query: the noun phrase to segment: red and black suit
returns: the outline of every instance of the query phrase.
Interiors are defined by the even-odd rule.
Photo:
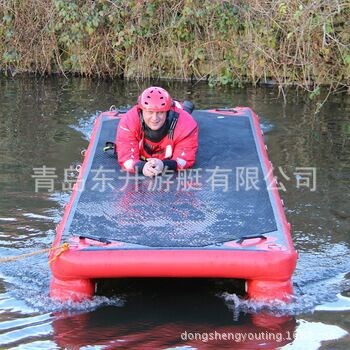
[[[198,127],[197,123],[189,113],[183,109],[180,103],[176,102],[167,113],[166,121],[162,127],[158,130],[151,130],[144,122],[142,116],[142,110],[136,105],[123,116],[118,126],[116,140],[116,146],[118,161],[122,168],[127,171],[133,173],[137,169],[140,174],[147,158],[156,158],[162,160],[165,167],[169,170],[176,170],[189,168],[195,163],[195,159],[198,146]]]

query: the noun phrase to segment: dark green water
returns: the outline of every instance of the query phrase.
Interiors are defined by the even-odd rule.
[[[319,114],[314,116],[315,105],[302,95],[290,93],[286,106],[274,90],[249,88],[244,90],[212,89],[204,84],[162,83],[178,99],[190,98],[198,108],[248,106],[252,108],[260,115],[270,156],[281,184],[281,195],[285,203],[287,216],[293,227],[293,238],[300,255],[294,278],[296,299],[292,304],[269,307],[240,300],[219,281],[130,281],[117,288],[113,296],[97,297],[91,301],[80,304],[57,304],[48,298],[50,274],[46,254],[41,254],[22,260],[0,264],[0,349],[146,349],[210,349],[227,348],[274,349],[280,347],[288,349],[348,349],[350,345],[350,278],[350,96],[340,94],[330,97]],[[81,79],[54,79],[42,80],[19,78],[15,80],[0,79],[0,257],[18,255],[50,247],[55,231],[70,193],[62,190],[64,170],[81,162],[80,151],[87,147],[94,120],[101,111],[108,109],[111,105],[126,106],[134,104],[140,91],[148,85],[122,82],[104,82]],[[33,169],[44,165],[55,169],[54,190],[35,192]],[[314,186],[300,186],[302,172],[316,170]],[[235,340],[218,339],[225,333],[235,334]],[[217,331],[216,339],[205,341],[208,333]],[[195,331],[200,335],[202,340],[193,339]]]

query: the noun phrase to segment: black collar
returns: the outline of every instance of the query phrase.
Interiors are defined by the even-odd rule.
[[[153,130],[151,129],[145,124],[144,130],[144,134],[145,138],[153,142],[160,142],[167,134],[169,130],[170,124],[168,116],[169,116],[169,113],[168,112],[165,122],[161,128],[157,130]]]

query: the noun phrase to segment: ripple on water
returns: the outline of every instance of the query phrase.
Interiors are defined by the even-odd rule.
[[[52,335],[51,323],[54,317],[51,313],[60,312],[66,312],[93,311],[103,306],[123,306],[123,299],[116,297],[109,298],[98,296],[80,303],[69,302],[59,303],[50,299],[48,295],[50,276],[50,272],[47,262],[45,255],[1,266],[0,286],[4,282],[10,292],[0,294],[0,314],[9,320],[0,323],[0,347],[5,344],[26,343],[13,345],[13,349],[36,349],[40,348],[51,349],[58,348],[55,342],[41,339]],[[327,245],[326,241],[317,240],[313,250],[305,249],[301,252],[294,278],[296,296],[289,304],[279,302],[267,303],[258,303],[241,299],[234,294],[225,293],[221,296],[233,313],[233,319],[238,318],[240,312],[253,314],[266,311],[277,316],[290,315],[294,316],[313,311],[330,311],[349,310],[350,306],[349,298],[339,293],[349,288],[349,282],[346,278],[345,273],[350,270],[349,249],[343,244]],[[321,345],[321,341],[336,339],[344,336],[348,333],[339,327],[318,322],[310,322],[299,318],[294,342],[283,347],[287,349],[318,349]],[[51,199],[59,203],[60,208],[47,215],[35,213],[26,213],[22,216],[33,221],[47,221],[56,223],[60,220],[64,205],[69,201],[69,193],[55,193],[50,195]],[[70,127],[80,132],[89,140],[93,127],[93,121],[97,118],[99,111],[92,115],[80,119],[78,124]],[[16,223],[17,229],[39,234],[29,225],[23,225],[16,217],[0,218],[0,222]],[[299,237],[300,246],[318,237],[308,232],[300,231]],[[39,232],[47,237],[39,243],[50,245],[54,236],[53,230]],[[29,251],[25,249],[16,249],[10,250],[6,248],[6,252],[17,254]],[[262,129],[268,133],[274,126],[269,124],[263,124]],[[31,242],[26,242],[27,246],[38,245],[38,236]],[[195,349],[189,345],[175,348],[188,349]],[[28,240],[29,235],[24,234],[20,240]]]
[[[81,132],[86,140],[89,141],[93,130],[94,122],[101,112],[99,111],[95,111],[97,112],[93,114],[83,118],[79,118],[78,125],[70,125],[70,127],[79,132]]]

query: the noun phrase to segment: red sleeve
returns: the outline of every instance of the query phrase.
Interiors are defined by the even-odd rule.
[[[141,129],[137,107],[135,106],[130,110],[122,117],[120,121],[117,129],[116,142],[116,146],[118,161],[121,167],[125,170],[129,172],[135,172],[135,165],[139,160],[139,144],[141,136]]]
[[[195,162],[198,145],[198,127],[197,123],[190,114],[183,110],[181,110],[179,116],[178,124],[175,129],[174,138],[174,151],[171,159],[175,160],[177,163],[177,170],[181,169],[185,169],[193,166]]]

